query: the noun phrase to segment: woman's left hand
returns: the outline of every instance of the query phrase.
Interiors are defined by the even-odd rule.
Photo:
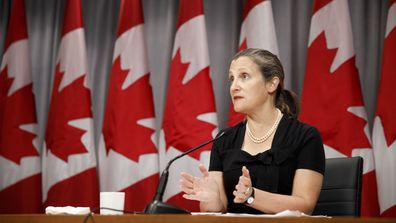
[[[234,197],[234,202],[237,203],[244,203],[249,197],[252,193],[253,187],[252,189],[252,184],[250,176],[249,171],[244,165],[242,168],[242,174],[239,178],[239,182],[238,183],[235,187],[235,189],[233,193]]]

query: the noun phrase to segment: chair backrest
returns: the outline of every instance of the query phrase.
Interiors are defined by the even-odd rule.
[[[317,204],[313,213],[313,215],[343,216],[360,216],[362,182],[363,160],[361,157],[344,157],[342,158],[332,158],[326,159],[326,164],[323,184]]]

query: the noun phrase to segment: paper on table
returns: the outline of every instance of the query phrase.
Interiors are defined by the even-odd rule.
[[[48,214],[52,215],[63,214],[78,215],[82,215],[89,214],[90,212],[90,208],[88,207],[74,207],[70,206],[60,207],[49,206],[45,209],[45,213]]]
[[[315,216],[307,215],[299,211],[294,211],[287,210],[274,214],[258,214],[260,215],[252,214],[230,213],[210,212],[194,212],[190,214],[195,215],[204,215],[221,216],[228,217],[226,216],[239,217],[247,217],[245,216],[252,217],[265,217],[269,218],[286,217],[319,217],[330,218],[330,217],[323,215],[317,215]]]

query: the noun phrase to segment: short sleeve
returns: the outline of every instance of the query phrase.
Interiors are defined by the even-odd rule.
[[[298,160],[297,169],[308,169],[313,170],[322,174],[323,176],[325,169],[325,157],[323,143],[319,132],[315,127],[310,127],[307,133],[303,142],[301,150],[298,155]]]

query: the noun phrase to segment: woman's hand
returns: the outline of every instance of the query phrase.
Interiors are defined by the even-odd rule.
[[[249,171],[244,165],[242,168],[242,174],[239,178],[239,182],[238,183],[235,187],[235,189],[233,193],[234,197],[234,202],[237,203],[244,203],[249,197],[252,193],[253,190],[250,176]]]
[[[219,188],[217,183],[214,178],[210,176],[208,171],[203,164],[199,164],[199,169],[202,174],[202,177],[196,177],[184,172],[181,173],[180,188],[184,192],[183,197],[190,200],[196,200],[202,202],[211,202],[213,201],[217,203],[220,201],[220,197]]]

